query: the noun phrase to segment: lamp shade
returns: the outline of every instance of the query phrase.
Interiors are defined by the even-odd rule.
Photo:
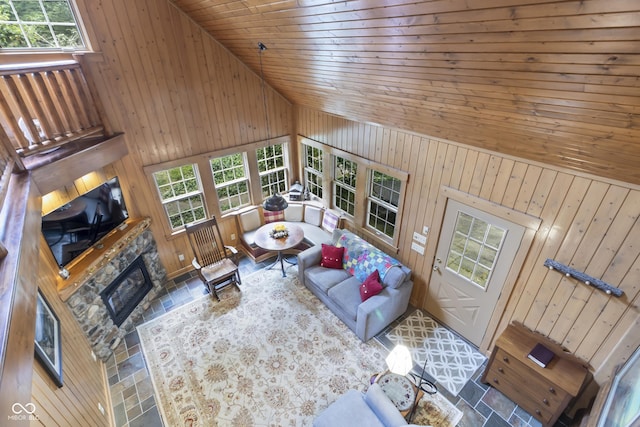
[[[263,209],[269,211],[276,212],[285,210],[288,206],[286,199],[276,192],[271,196],[264,201],[263,205]]]
[[[397,345],[389,354],[385,360],[387,364],[390,371],[396,374],[404,376],[408,374],[411,370],[413,366],[413,363],[410,351],[406,346],[401,345]]]

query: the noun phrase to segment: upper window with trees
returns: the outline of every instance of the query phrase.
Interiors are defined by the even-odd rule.
[[[261,184],[262,196],[264,200],[275,192],[284,192],[288,190],[287,177],[287,165],[284,144],[274,144],[256,150],[258,168]]]
[[[357,163],[336,155],[334,158],[334,192],[333,197],[335,207],[353,217],[355,213],[356,186],[357,184]]]
[[[85,44],[75,16],[69,0],[0,0],[0,49],[50,49],[85,50]]]
[[[304,170],[306,186],[311,194],[313,194],[319,198],[323,198],[323,181],[322,177],[323,173],[323,154],[322,149],[303,144],[304,154]]]
[[[246,157],[244,153],[236,153],[230,155],[214,158],[210,160],[210,164],[217,193],[220,212],[223,214],[252,203],[249,189],[249,177],[247,171]]]
[[[371,170],[369,176],[368,207],[367,226],[376,230],[391,238],[395,237],[395,233],[397,222],[397,217],[401,193],[402,181],[396,178],[375,170]]]
[[[198,174],[197,165],[193,164],[185,165],[152,173],[163,206],[167,215],[172,231],[183,228],[186,224],[206,218],[206,215],[201,185]]]

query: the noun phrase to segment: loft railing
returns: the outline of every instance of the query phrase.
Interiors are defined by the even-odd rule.
[[[5,70],[0,69],[0,123],[4,129],[4,133],[17,153],[23,157],[41,153],[83,138],[104,136],[105,130],[100,118],[99,112],[80,64],[74,61],[56,63],[19,69]]]

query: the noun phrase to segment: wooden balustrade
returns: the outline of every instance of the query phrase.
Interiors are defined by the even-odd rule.
[[[104,136],[105,130],[95,101],[80,65],[75,60],[20,69],[0,70],[0,122],[11,144],[18,154],[24,157],[39,153],[88,137]]]

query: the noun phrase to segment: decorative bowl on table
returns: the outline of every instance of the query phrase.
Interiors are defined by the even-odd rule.
[[[270,237],[274,238],[275,239],[280,239],[288,237],[289,233],[288,230],[284,224],[277,224],[279,225],[275,225],[273,229],[269,232]]]

